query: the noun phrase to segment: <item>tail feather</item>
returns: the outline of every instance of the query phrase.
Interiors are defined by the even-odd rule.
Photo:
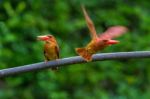
[[[87,51],[86,48],[76,48],[76,52],[81,56],[87,61],[91,61],[92,59],[92,54]]]

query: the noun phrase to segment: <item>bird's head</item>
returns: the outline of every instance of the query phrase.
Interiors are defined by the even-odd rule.
[[[117,44],[120,42],[116,40],[102,40],[104,44],[108,45],[112,45]]]
[[[44,35],[42,36],[37,36],[37,40],[45,41],[45,42],[49,41],[52,42],[56,42],[56,40],[54,36],[50,35]]]

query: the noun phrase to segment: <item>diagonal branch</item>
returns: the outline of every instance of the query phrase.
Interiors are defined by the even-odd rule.
[[[9,75],[18,74],[20,73],[33,71],[38,70],[50,68],[58,66],[60,67],[61,66],[69,65],[73,64],[86,63],[86,61],[85,61],[79,56],[74,56],[76,57],[71,57],[67,58],[59,59],[55,61],[50,61],[46,63],[45,62],[41,62],[33,64],[32,64],[21,66],[5,69],[0,70],[0,77],[8,76]],[[109,53],[105,53],[97,54],[93,55],[93,61],[99,61],[110,60],[125,59],[134,58],[132,59],[137,58],[150,58],[150,51],[136,51],[134,52],[123,52]]]

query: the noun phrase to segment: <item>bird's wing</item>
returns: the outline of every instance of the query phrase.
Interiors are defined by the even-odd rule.
[[[86,22],[89,29],[90,33],[92,39],[96,39],[97,37],[96,30],[94,25],[92,21],[88,15],[83,5],[82,8]]]
[[[58,59],[60,57],[59,52],[59,47],[57,46],[56,45],[55,49],[57,56]]]
[[[127,32],[128,29],[126,27],[122,26],[115,26],[108,28],[106,31],[98,36],[100,40],[101,39],[110,39],[118,37]]]

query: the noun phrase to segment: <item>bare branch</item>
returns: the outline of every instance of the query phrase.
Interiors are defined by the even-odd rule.
[[[79,56],[74,56],[76,57],[71,57],[67,58],[59,59],[55,61],[50,61],[46,63],[45,62],[41,62],[33,64],[32,64],[21,66],[16,67],[12,68],[4,69],[0,70],[0,77],[4,77],[9,75],[18,74],[20,73],[34,71],[44,69],[50,68],[58,66],[58,67],[67,65],[76,64],[82,63],[86,63],[86,61],[85,61]],[[109,53],[105,53],[97,54],[93,55],[93,61],[99,61],[110,60],[125,59],[134,58],[132,59],[137,58],[150,58],[150,51],[136,51],[134,52],[125,52]]]

